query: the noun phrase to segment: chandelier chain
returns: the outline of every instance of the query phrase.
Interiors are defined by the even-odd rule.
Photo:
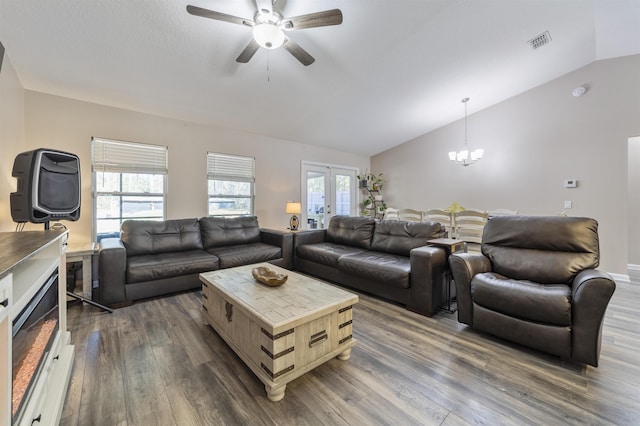
[[[464,138],[465,144],[465,149],[469,150],[468,149],[468,139],[467,120],[467,103],[469,99],[470,98],[465,98],[461,101],[464,103],[465,109],[465,140]]]

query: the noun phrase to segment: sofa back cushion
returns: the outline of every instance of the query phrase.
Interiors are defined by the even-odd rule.
[[[175,252],[199,249],[203,248],[200,231],[200,227],[198,219],[192,219],[168,220],[163,221],[141,220],[128,220],[124,221],[121,227],[121,239],[125,247],[128,256]]]
[[[370,249],[374,230],[375,220],[371,218],[344,216],[333,216],[330,221],[329,225],[326,232],[326,240],[329,242],[363,248]]]
[[[202,232],[202,240],[205,249],[222,246],[252,243],[261,241],[260,230],[257,217],[253,216],[247,217],[243,216],[230,218],[222,217],[204,217],[200,219],[200,224]]]
[[[445,232],[445,228],[441,223],[431,221],[425,222],[411,222],[400,220],[384,220],[376,223],[375,228],[372,245],[372,250],[405,256],[409,256],[410,251],[415,248],[427,245],[428,240],[444,237]]]
[[[546,217],[532,216],[503,216],[490,219],[485,226],[482,241],[482,253],[491,260],[493,271],[510,278],[548,284],[570,283],[580,270],[597,268],[599,262],[598,222],[591,218],[550,216]]]

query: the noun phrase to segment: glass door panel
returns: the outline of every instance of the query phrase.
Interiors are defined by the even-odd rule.
[[[324,228],[324,224],[326,223],[325,216],[327,212],[326,200],[328,176],[326,171],[318,170],[307,170],[306,175],[306,219],[303,217],[307,225],[306,228],[309,229]]]

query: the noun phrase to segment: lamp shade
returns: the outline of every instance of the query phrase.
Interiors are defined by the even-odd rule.
[[[286,213],[289,214],[300,214],[301,212],[301,203],[299,202],[287,202],[286,207]]]
[[[269,49],[275,49],[279,47],[284,43],[285,37],[284,33],[277,25],[270,23],[262,23],[254,26],[253,32],[253,36],[256,42],[262,47]]]
[[[471,152],[471,159],[472,161],[476,161],[482,158],[484,150],[482,149],[477,149]]]

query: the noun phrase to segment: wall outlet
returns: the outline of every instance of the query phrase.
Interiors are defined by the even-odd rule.
[[[568,179],[564,181],[564,187],[567,188],[576,188],[577,186],[577,180],[573,179]]]
[[[564,201],[564,207],[565,209],[569,209],[572,208],[572,201]]]

